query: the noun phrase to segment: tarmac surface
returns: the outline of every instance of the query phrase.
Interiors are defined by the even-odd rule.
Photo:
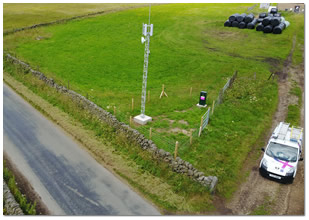
[[[10,88],[3,83],[3,135],[4,151],[15,165],[18,170],[24,175],[41,198],[43,203],[47,206],[52,215],[160,215],[160,212],[154,207],[92,158],[82,147],[70,137],[60,128],[47,119],[39,112],[26,102]]]

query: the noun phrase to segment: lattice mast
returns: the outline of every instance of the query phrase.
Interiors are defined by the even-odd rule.
[[[148,72],[149,56],[150,52],[149,48],[150,42],[150,36],[154,35],[153,34],[153,24],[150,24],[150,15],[151,5],[149,8],[149,23],[147,24],[143,24],[143,29],[142,33],[145,37],[146,38],[142,37],[141,40],[142,43],[145,43],[144,57],[143,74],[142,92],[141,101],[141,117],[144,118],[145,116],[145,110],[146,98],[147,78]]]

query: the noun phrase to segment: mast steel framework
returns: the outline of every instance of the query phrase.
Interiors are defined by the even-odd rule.
[[[150,40],[150,36],[152,36],[153,32],[153,24],[143,24],[143,34],[145,37],[144,39],[142,36],[142,43],[146,42],[145,43],[144,57],[143,74],[142,92],[141,101],[141,117],[144,118],[145,114],[146,95],[147,81],[148,69],[149,59],[150,49],[149,51]]]

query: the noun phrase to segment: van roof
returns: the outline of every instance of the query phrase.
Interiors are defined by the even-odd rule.
[[[272,142],[276,142],[287,145],[291,146],[296,147],[298,148],[298,144],[301,144],[302,140],[303,133],[303,129],[302,128],[294,127],[292,126],[291,128],[289,123],[281,122],[280,123],[275,129],[272,135],[271,139],[273,139]]]

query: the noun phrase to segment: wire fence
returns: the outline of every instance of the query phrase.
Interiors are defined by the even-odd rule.
[[[178,148],[184,151],[188,148],[193,144],[193,138],[197,138],[201,136],[202,132],[207,126],[209,123],[210,118],[213,113],[215,107],[223,102],[224,93],[227,89],[231,87],[237,76],[237,72],[236,70],[232,77],[231,77],[220,91],[217,99],[213,101],[213,106],[208,108],[205,114],[201,117],[201,121],[199,129],[191,129],[190,132],[185,135],[180,139],[178,136],[176,140],[176,138],[168,135],[169,131],[168,130],[162,131],[165,129],[156,128],[152,128],[140,126],[136,129],[142,133],[149,139],[153,141],[156,145],[169,151],[170,152],[175,152]]]
[[[235,71],[235,72],[232,77],[231,77],[220,91],[218,96],[215,100],[212,107],[213,108],[212,110],[212,114],[214,111],[215,107],[222,103],[223,102],[224,94],[227,89],[231,87],[237,76],[237,71]]]
[[[160,148],[162,148],[170,152],[175,152],[176,142],[178,143],[179,153],[183,152],[187,150],[192,146],[193,142],[198,135],[199,130],[197,129],[190,129],[190,131],[188,131],[176,128],[157,128],[146,126],[141,126],[134,124],[131,127],[135,128],[137,130],[141,133],[148,139],[152,141]],[[182,133],[182,135],[177,135],[177,133],[182,131],[186,131],[186,134]]]
[[[210,111],[212,111],[212,115],[213,114],[215,107],[223,102],[223,100],[224,94],[227,89],[231,87],[237,76],[237,71],[235,71],[234,75],[231,77],[220,91],[217,99],[213,101],[212,108],[209,107],[207,111],[201,118],[201,122],[199,130],[198,137],[200,137],[203,130],[205,129],[209,122],[210,115]]]
[[[194,142],[194,140],[201,136],[202,132],[207,126],[209,124],[210,118],[214,111],[215,107],[223,102],[224,94],[227,89],[231,87],[237,76],[237,72],[236,70],[232,77],[228,79],[226,83],[220,91],[218,97],[213,101],[213,105],[207,109],[206,113],[201,117],[201,121],[200,125],[198,129],[191,129],[188,131],[183,129],[171,128],[170,127],[164,128],[158,127],[142,126],[138,125],[133,122],[134,121],[132,117],[132,112],[126,112],[125,114],[122,112],[112,112],[119,118],[130,118],[129,123],[131,127],[137,130],[141,133],[148,139],[154,142],[158,147],[166,150],[170,152],[175,152],[178,148],[180,154],[190,148]],[[191,97],[192,93],[192,88],[188,89]],[[176,135],[180,133],[183,135]]]

